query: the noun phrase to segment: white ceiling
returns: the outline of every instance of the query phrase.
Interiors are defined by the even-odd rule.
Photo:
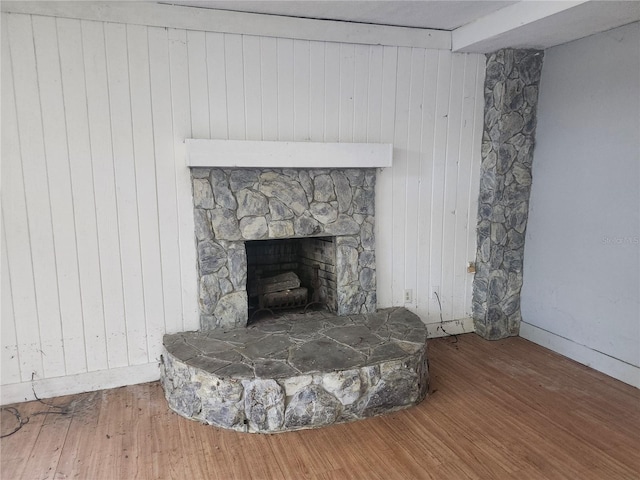
[[[614,28],[631,22],[640,21],[640,0],[619,1],[615,0],[540,1],[534,0],[517,1],[461,0],[380,1],[342,0],[293,0],[289,1],[273,0],[241,0],[229,1],[207,0],[166,1],[160,2],[194,7],[306,18],[442,30],[452,31],[453,50],[485,53],[506,47],[527,48],[546,48]]]
[[[451,30],[518,1],[455,1],[451,0],[429,1],[406,1],[402,0],[390,1],[368,1],[356,0],[348,1],[324,0],[318,1],[244,0],[226,1],[204,0],[193,0],[189,1],[171,1],[167,3],[207,8],[298,17],[386,25],[446,30]]]

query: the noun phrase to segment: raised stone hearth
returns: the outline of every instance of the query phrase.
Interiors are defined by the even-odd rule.
[[[292,313],[276,318],[264,319],[246,328],[217,329],[205,332],[186,332],[165,336],[161,381],[170,407],[183,416],[212,425],[244,432],[271,433],[318,427],[360,419],[418,404],[427,394],[429,379],[426,345],[427,333],[425,326],[416,315],[402,308],[394,308],[367,314],[337,316],[328,312]]]

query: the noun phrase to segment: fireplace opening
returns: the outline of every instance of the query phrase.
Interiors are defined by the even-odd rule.
[[[293,238],[246,241],[248,310],[249,321],[252,322],[284,310],[304,310],[310,308],[316,309],[325,308],[331,312],[337,312],[336,277],[336,250],[335,237],[308,237],[304,238]]]

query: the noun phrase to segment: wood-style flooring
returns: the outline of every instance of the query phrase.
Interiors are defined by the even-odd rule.
[[[69,414],[39,413],[62,411],[35,401],[16,405],[21,416],[30,419],[18,432],[0,440],[0,479],[234,479],[508,479],[640,479],[640,391],[518,337],[489,343],[470,333],[461,337],[430,340],[431,395],[417,407],[380,417],[321,429],[269,435],[242,434],[202,425],[169,412],[158,382],[52,399],[46,401],[64,408]],[[16,424],[15,417],[3,408],[1,433],[11,432]]]

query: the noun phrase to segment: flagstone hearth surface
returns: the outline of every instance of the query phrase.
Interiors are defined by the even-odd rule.
[[[263,319],[245,328],[220,329],[203,332],[185,332],[165,336],[161,379],[170,408],[183,416],[209,424],[238,431],[270,433],[318,427],[365,418],[417,404],[426,396],[429,380],[426,343],[427,333],[425,326],[416,315],[402,308],[393,308],[370,314],[338,316],[325,312],[286,314],[276,318]]]

